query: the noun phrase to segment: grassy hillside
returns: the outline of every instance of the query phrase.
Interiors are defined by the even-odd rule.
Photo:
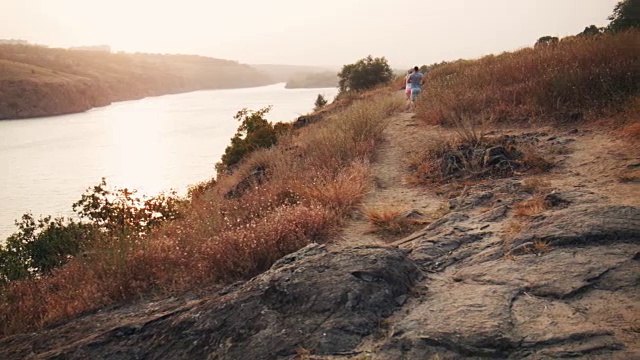
[[[53,115],[87,110],[92,107],[105,105],[115,101],[137,99],[142,97],[206,89],[231,88],[265,85],[272,82],[267,76],[248,66],[232,61],[196,56],[181,55],[125,54],[47,48],[27,45],[0,45],[0,119]]]
[[[505,123],[532,123],[550,119],[565,122],[597,117],[607,113],[618,111],[640,92],[640,35],[637,30],[618,34],[604,34],[588,37],[568,37],[555,44],[484,57],[478,60],[462,60],[436,66],[426,76],[423,95],[418,105],[417,115],[429,123],[451,125],[463,119],[472,119]]]

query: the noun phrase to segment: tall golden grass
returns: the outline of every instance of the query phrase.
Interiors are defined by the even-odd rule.
[[[213,186],[200,185],[191,200],[191,205],[182,219],[169,223],[152,233],[144,240],[133,244],[120,241],[105,242],[46,277],[13,282],[0,290],[0,336],[33,330],[93,309],[142,297],[184,291],[246,279],[266,270],[279,258],[312,242],[325,242],[369,189],[371,178],[369,163],[377,142],[382,139],[388,116],[402,108],[404,103],[392,96],[380,95],[372,99],[357,101],[350,107],[322,121],[286,135],[275,147],[259,150],[248,157],[232,175],[220,176]],[[240,196],[227,196],[240,182],[248,183]],[[257,167],[264,170],[264,176],[258,178],[252,175]]]
[[[631,31],[613,35],[605,34],[594,37],[577,37],[565,38],[556,45],[536,48],[527,48],[514,52],[487,56],[477,60],[463,60],[437,67],[426,76],[423,96],[418,102],[416,112],[421,119],[431,124],[454,125],[455,120],[461,116],[483,119],[489,117],[495,121],[503,123],[510,122],[528,123],[547,120],[573,121],[617,110],[640,92],[640,53],[640,31]]]

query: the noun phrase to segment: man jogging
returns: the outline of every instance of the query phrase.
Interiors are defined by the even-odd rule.
[[[424,76],[419,70],[419,66],[414,66],[413,73],[409,76],[409,80],[411,84],[411,103],[410,105],[412,109],[415,108],[415,101],[419,96],[421,92],[421,85],[423,85]]]

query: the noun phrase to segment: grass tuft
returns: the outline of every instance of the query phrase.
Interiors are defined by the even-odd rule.
[[[424,223],[412,218],[407,210],[402,208],[390,206],[379,206],[377,207],[365,208],[365,216],[374,229],[373,231],[385,234],[399,235],[409,233],[416,229],[416,227]]]
[[[549,204],[545,199],[544,195],[540,194],[535,194],[531,199],[523,201],[519,203],[515,204],[515,216],[524,216],[528,217],[535,216],[540,214],[549,208]]]

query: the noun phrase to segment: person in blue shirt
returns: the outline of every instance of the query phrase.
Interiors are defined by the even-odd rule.
[[[409,80],[411,84],[411,99],[410,107],[415,109],[415,102],[421,93],[421,87],[424,81],[424,75],[419,71],[419,67],[415,66],[411,75],[409,75]]]

